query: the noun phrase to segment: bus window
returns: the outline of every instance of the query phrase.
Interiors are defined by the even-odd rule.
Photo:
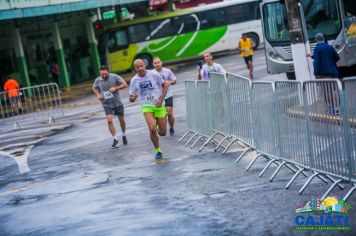
[[[356,16],[356,4],[354,4],[354,0],[343,0],[343,2],[346,15],[347,14],[346,16]]]
[[[177,17],[174,18],[174,26],[176,34],[187,33],[195,31],[200,29],[198,26],[198,19],[196,14],[193,14],[189,15],[185,15]]]
[[[133,25],[128,27],[128,31],[130,40],[130,42],[134,43],[135,42],[140,42],[144,41],[149,40],[149,33],[146,24],[139,24],[137,25]]]
[[[255,13],[256,19],[261,19],[260,10],[260,8],[258,4],[256,7],[255,5]]]
[[[107,43],[107,47],[110,52],[121,49],[126,48],[127,48],[128,44],[128,41],[126,32],[123,30],[119,30],[117,31],[111,32],[108,34]]]
[[[226,9],[227,14],[226,14],[228,17],[228,23],[230,24],[242,22],[251,20],[258,19],[258,15],[256,15],[256,10],[257,2],[250,2],[252,3],[243,4],[232,6]]]
[[[340,32],[341,28],[341,23],[339,20],[338,12],[337,1],[331,0],[303,0],[304,13],[308,31],[308,35],[310,39],[314,39],[315,35],[320,32],[326,34],[327,36],[332,35],[336,35]]]
[[[206,12],[200,13],[199,16],[200,21],[201,25],[201,29],[206,29],[223,25],[226,25],[226,18],[223,9],[215,9],[217,10],[213,10]]]
[[[170,19],[165,19],[163,20],[151,22],[149,24],[150,38],[153,39],[167,37],[173,34],[172,30],[171,21]]]
[[[266,4],[263,9],[264,21],[264,26],[265,36],[269,41],[273,42],[282,41],[289,42],[288,19],[287,20],[286,10],[284,6],[278,2],[267,4]]]

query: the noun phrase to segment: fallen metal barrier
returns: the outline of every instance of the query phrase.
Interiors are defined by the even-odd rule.
[[[19,96],[15,97],[8,97],[8,93],[6,91],[0,93],[0,119],[6,123],[13,123],[15,128],[20,127],[20,122],[31,120],[36,120],[46,118],[49,123],[55,122],[55,117],[62,116],[63,112],[60,94],[59,90],[58,85],[54,83],[39,85],[30,87],[22,88],[18,90]]]

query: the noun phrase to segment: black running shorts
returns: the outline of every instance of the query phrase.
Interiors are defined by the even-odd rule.
[[[104,105],[104,109],[106,116],[109,115],[125,116],[124,115],[124,107],[122,104],[121,106],[115,107],[114,108],[106,107]]]
[[[166,99],[165,100],[165,106],[168,107],[173,107],[173,96],[170,97]]]
[[[251,54],[250,56],[244,57],[243,57],[247,66],[248,62],[249,63],[250,60],[252,63],[253,57]]]

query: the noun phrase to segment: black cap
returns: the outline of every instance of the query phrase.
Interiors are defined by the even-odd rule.
[[[109,72],[109,67],[106,65],[101,65],[99,70],[108,70]]]

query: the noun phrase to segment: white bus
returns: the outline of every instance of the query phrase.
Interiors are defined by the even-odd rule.
[[[259,8],[259,4],[257,0],[232,0],[165,13],[155,16],[142,18],[135,20],[121,22],[106,26],[105,33],[106,56],[109,65],[112,71],[123,71],[133,69],[133,61],[138,58],[143,59],[149,67],[152,63],[152,58],[159,57],[166,62],[172,62],[200,56],[205,51],[217,52],[236,49],[239,40],[243,32],[247,33],[257,46],[263,40]]]
[[[340,61],[338,63],[338,67],[348,67],[356,65],[356,34],[355,0],[302,0],[304,11],[305,20],[307,27],[307,32],[312,53],[316,44],[314,39],[316,34],[320,32],[326,36],[328,43],[332,45],[337,51],[340,57]],[[292,79],[295,77],[288,28],[288,23],[285,5],[278,0],[262,0],[260,4],[261,16],[263,31],[265,42],[265,48],[268,73],[287,73],[287,78]],[[348,7],[343,7],[345,3]],[[354,1],[353,5],[350,4]]]

